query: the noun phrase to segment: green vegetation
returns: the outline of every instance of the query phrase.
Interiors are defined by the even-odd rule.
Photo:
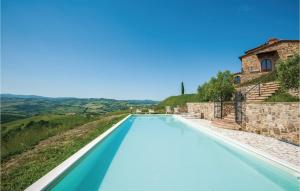
[[[184,95],[185,93],[184,84],[185,83],[181,82],[181,95]]]
[[[282,90],[280,91],[279,91],[274,94],[270,97],[265,100],[267,102],[298,102],[299,100],[299,98],[291,95],[286,92]]]
[[[153,106],[157,102],[148,100],[124,100],[102,99],[53,98],[35,96],[22,96],[7,94],[1,94],[1,190],[22,190],[28,186],[64,160],[129,113],[129,107],[146,107]]]
[[[245,82],[238,85],[236,86],[239,87],[253,85],[259,83],[265,83],[275,81],[277,80],[276,73],[276,71],[273,71],[273,72],[266,74],[263,75],[259,77]]]
[[[277,77],[279,81],[282,88],[287,89],[298,89],[300,86],[299,70],[300,66],[300,58],[299,54],[297,54],[292,57],[284,61],[280,60],[277,64],[278,65],[277,70]]]
[[[58,134],[67,130],[94,120],[95,118],[88,116],[72,115],[43,115],[39,116],[36,116],[7,123],[1,124],[1,160],[4,160],[13,155],[24,152],[26,150],[31,148],[36,145],[42,140],[46,139],[50,137]]]
[[[96,99],[93,98],[89,99],[67,98],[51,98],[36,96],[25,96],[6,94],[1,94],[1,123],[7,123],[7,122],[42,114],[64,114],[75,115],[73,114],[92,116],[98,115],[102,115],[106,113],[118,110],[125,110],[131,107],[137,107],[150,106],[156,104],[157,102],[149,100],[125,100],[103,99],[104,98]]]
[[[286,60],[280,60],[276,63],[276,67],[275,70],[270,73],[266,74],[254,79],[245,82],[238,85],[236,86],[239,87],[253,85],[259,83],[265,83],[273,81],[279,81],[282,88],[287,89],[293,88],[297,90],[300,86],[300,78],[299,74],[300,62],[300,56],[297,54],[294,55]]]
[[[198,94],[186,94],[177,96],[173,96],[169,97],[161,102],[157,105],[156,110],[160,110],[164,108],[166,106],[176,107],[177,106],[183,106],[188,102],[203,102],[219,100],[226,101],[230,100],[235,90],[233,83],[233,76],[229,71],[225,71],[223,72],[218,72],[217,76],[212,78],[207,82],[198,87]]]
[[[230,100],[235,90],[233,83],[233,75],[229,72],[231,71],[225,71],[223,72],[218,72],[217,76],[212,78],[207,82],[198,87],[198,93],[200,102],[201,101],[215,101],[217,100],[222,101],[226,101]]]
[[[90,122],[84,125],[78,126],[72,129],[65,129],[65,131],[55,135],[41,142],[32,149],[12,157],[8,160],[1,163],[1,190],[10,191],[16,191],[23,190],[37,180],[77,151],[92,140],[98,136],[127,115],[128,114],[120,114],[116,115],[106,114],[106,116],[99,117],[96,121]]]
[[[173,96],[169,97],[158,104],[157,108],[156,109],[164,108],[166,106],[173,106],[171,107],[182,106],[184,105],[188,102],[197,102],[199,101],[199,97],[198,94],[183,94],[185,95]]]

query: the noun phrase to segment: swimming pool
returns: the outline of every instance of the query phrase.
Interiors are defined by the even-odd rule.
[[[201,190],[206,191],[261,191],[278,191],[283,190],[294,191],[298,190],[299,182],[296,177],[286,170],[277,167],[248,153],[233,147],[204,133],[200,132],[172,116],[164,115],[132,115],[124,121],[110,134],[95,146],[92,149],[60,176],[55,179],[45,190],[71,190],[132,191],[151,191],[155,190],[162,191],[175,191],[180,190],[197,191]]]

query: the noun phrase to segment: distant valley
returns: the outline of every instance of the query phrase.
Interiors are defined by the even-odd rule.
[[[144,107],[157,104],[158,102],[150,100],[120,100],[100,98],[68,98],[70,97],[55,98],[45,97],[33,95],[25,95],[5,94],[1,94],[1,123],[5,123],[10,122],[16,120],[43,114],[54,114],[73,115],[77,114],[82,115],[101,115],[109,112],[128,109],[131,107]]]

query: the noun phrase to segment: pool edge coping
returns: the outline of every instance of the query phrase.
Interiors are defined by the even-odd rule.
[[[229,137],[228,137],[209,129],[209,125],[210,126],[216,127],[209,123],[205,124],[199,124],[183,117],[179,115],[173,115],[175,118],[189,125],[197,130],[198,130],[214,137],[228,144],[258,157],[261,159],[271,163],[271,164],[276,166],[282,169],[287,171],[298,178],[300,177],[300,169],[296,166],[283,160],[273,156],[263,151],[259,150],[252,146],[244,144]],[[201,125],[205,127],[204,128],[200,127]]]
[[[88,152],[97,144],[105,138],[110,134],[133,114],[129,114],[121,120],[115,124],[107,130],[91,141],[79,150],[65,160],[39,179],[25,189],[25,191],[30,191],[43,190],[52,183],[55,179],[61,175],[80,159],[82,157]]]

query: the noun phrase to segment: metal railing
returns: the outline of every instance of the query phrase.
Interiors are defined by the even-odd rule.
[[[271,76],[275,74],[275,71],[272,72],[266,75],[262,78],[248,90],[244,93],[243,94],[244,100],[248,99],[247,98],[247,96],[250,92],[256,88],[258,89],[258,96],[261,96],[261,87],[263,83],[268,83],[264,81],[269,78]]]

